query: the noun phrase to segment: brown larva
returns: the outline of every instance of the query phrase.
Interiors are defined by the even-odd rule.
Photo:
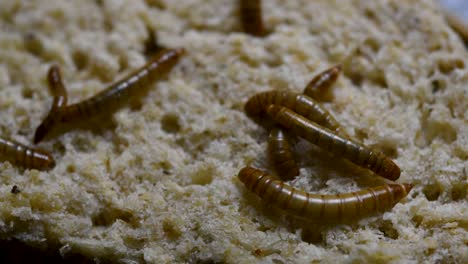
[[[279,176],[284,180],[290,180],[299,174],[299,169],[293,155],[289,141],[290,139],[286,136],[286,132],[280,128],[276,128],[270,132],[269,139],[269,144],[270,154]],[[305,94],[315,100],[323,100],[330,95],[330,87],[337,79],[341,70],[341,66],[337,65],[320,73],[315,77],[311,81],[304,90],[304,94]],[[339,127],[337,122],[330,116],[332,122],[337,124],[332,126],[334,129],[338,128],[342,135],[347,136],[344,131]],[[321,118],[319,118],[318,122],[320,122]],[[319,112],[323,113],[324,111]]]
[[[453,30],[459,34],[461,38],[465,43],[465,45],[468,45],[468,26],[463,19],[461,19],[454,14],[448,11],[445,11],[445,17],[447,21],[447,22]]]
[[[292,133],[305,139],[317,146],[332,153],[337,157],[341,157],[349,160],[355,164],[369,169],[379,175],[388,179],[394,180],[398,179],[400,175],[400,168],[389,158],[380,151],[373,150],[356,141],[339,136],[332,131],[315,123],[285,107],[276,105],[271,105],[267,108],[267,112],[272,119],[286,128]]]
[[[303,93],[308,96],[318,101],[332,101],[333,95],[330,90],[331,84],[335,83],[341,71],[341,65],[336,65],[320,73],[310,81],[304,90]]]
[[[59,92],[58,94],[54,94],[54,102],[48,115],[36,130],[34,138],[34,143],[40,142],[50,131],[54,126],[63,123],[71,123],[89,120],[104,113],[105,114],[111,113],[120,107],[126,102],[129,102],[132,98],[145,92],[145,88],[158,77],[167,72],[173,67],[181,56],[185,51],[181,48],[176,49],[167,49],[162,51],[144,66],[130,74],[125,78],[112,85],[94,96],[81,102],[67,106],[60,106],[58,97],[64,96],[60,92],[60,89],[53,89],[62,87],[59,71],[51,70],[56,78],[49,77],[49,84],[54,92]],[[64,98],[66,103],[66,93],[63,87],[65,93]]]
[[[261,7],[261,0],[240,0],[240,9],[242,26],[244,31],[245,32],[251,35],[258,36],[265,36],[265,29],[263,23]]]
[[[272,104],[283,106],[288,108],[312,121],[324,126],[338,134],[347,137],[347,136],[344,130],[330,113],[317,102],[307,95],[285,91],[272,90],[272,91],[261,92],[251,97],[245,105],[245,111],[249,116],[254,117],[266,112],[268,106]]]
[[[259,196],[264,202],[272,204],[298,217],[304,218],[313,222],[330,222],[343,223],[350,222],[381,212],[389,210],[409,193],[412,188],[412,184],[390,184],[371,188],[355,192],[331,195],[325,194],[322,195],[309,193],[292,187],[278,180],[275,180],[266,173],[251,167],[244,167],[238,174],[240,181],[244,183],[247,188]]]
[[[55,162],[52,155],[40,149],[34,149],[26,146],[17,142],[0,138],[0,159],[4,161],[8,161],[14,165],[30,169],[45,170],[51,169],[55,166]]]
[[[280,128],[275,127],[270,131],[268,144],[269,148],[269,153],[278,173],[278,176],[284,180],[290,180],[299,174],[299,169],[294,157],[294,155],[291,149],[290,139],[284,130]]]

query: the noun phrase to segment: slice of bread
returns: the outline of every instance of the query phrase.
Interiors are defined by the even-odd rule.
[[[58,165],[51,171],[24,170],[0,162],[0,234],[3,239],[14,238],[34,247],[59,252],[65,258],[76,253],[95,260],[132,263],[253,263],[308,263],[315,262],[400,263],[416,262],[463,263],[468,261],[467,237],[468,217],[467,184],[468,162],[468,54],[460,38],[448,25],[436,1],[358,0],[327,1],[323,0],[263,1],[264,22],[269,34],[262,38],[249,36],[241,31],[238,1],[180,1],[158,0],[136,1],[12,1],[0,4],[0,136],[30,145],[35,130],[47,113],[52,102],[46,81],[47,71],[52,64],[60,65],[71,104],[87,98],[144,64],[150,32],[157,32],[158,44],[168,47],[184,47],[188,52],[166,78],[153,84],[147,96],[109,117],[113,122],[94,123],[87,128],[77,128],[44,141],[40,146],[53,154]],[[314,75],[338,63],[343,64],[343,73],[333,87],[334,101],[325,104],[350,135],[390,156],[401,168],[400,182],[411,183],[415,186],[407,198],[383,215],[365,219],[354,225],[313,225],[292,218],[261,201],[241,184],[236,175],[243,166],[250,165],[273,172],[267,153],[268,132],[246,116],[242,108],[247,99],[260,91],[283,89],[301,92]],[[289,184],[306,191],[321,193],[348,192],[384,183],[382,179],[299,140],[295,149],[301,169],[299,176]]]

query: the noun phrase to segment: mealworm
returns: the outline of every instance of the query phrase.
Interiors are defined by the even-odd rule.
[[[261,0],[241,0],[240,2],[241,20],[244,32],[256,36],[265,36],[265,29],[263,24],[261,6]]]
[[[49,84],[54,92],[60,92],[54,95],[54,102],[48,115],[36,130],[34,138],[34,143],[40,142],[50,131],[57,123],[70,123],[88,120],[104,113],[105,114],[111,113],[120,107],[126,102],[130,101],[130,99],[145,92],[145,88],[158,77],[164,73],[168,72],[185,52],[183,48],[177,49],[167,49],[160,52],[149,62],[139,69],[130,74],[125,78],[112,85],[94,96],[81,102],[67,106],[59,107],[57,102],[61,101],[57,97],[63,96],[60,89],[53,89],[63,87],[61,80],[59,71],[54,71],[55,78],[49,78]],[[64,88],[63,89],[66,103],[66,92]]]
[[[465,45],[468,45],[468,25],[461,19],[454,14],[448,11],[444,11],[447,22],[454,31],[458,33],[461,38],[465,43]]]
[[[55,166],[55,162],[52,156],[48,153],[43,150],[39,149],[34,149],[26,146],[17,142],[0,138],[0,159],[25,168],[32,169],[43,170],[47,170],[51,169]]]
[[[310,120],[326,127],[333,131],[346,137],[347,136],[344,130],[330,113],[317,102],[307,95],[285,91],[272,90],[272,91],[261,92],[251,97],[245,105],[245,110],[248,115],[252,117],[260,115],[262,113],[266,112],[267,107],[272,104],[278,105],[286,107]]]
[[[290,186],[278,180],[274,180],[270,175],[257,169],[250,167],[244,167],[238,174],[240,181],[244,183],[246,188],[258,195],[264,202],[272,204],[288,212],[293,215],[317,222],[339,222],[337,223],[349,222],[381,212],[389,210],[409,193],[412,188],[412,184],[389,184],[375,187],[355,192],[331,195],[327,194],[314,194],[306,192]]]
[[[306,95],[318,101],[330,101],[333,99],[333,95],[330,91],[330,88],[333,83],[335,83],[341,71],[341,65],[337,65],[330,68],[320,73],[311,80],[305,88],[303,92]]]
[[[284,131],[280,128],[273,128],[270,133],[269,138],[269,152],[271,156],[272,161],[275,166],[279,176],[284,180],[290,180],[299,174],[299,169],[297,164],[294,158],[294,155],[291,150],[290,140]]]
[[[359,166],[364,167],[387,179],[394,180],[398,179],[400,175],[400,168],[389,158],[380,151],[373,150],[356,141],[339,136],[332,131],[315,123],[283,106],[270,105],[266,111],[273,120],[288,129],[293,133],[326,150],[338,157],[347,159]]]

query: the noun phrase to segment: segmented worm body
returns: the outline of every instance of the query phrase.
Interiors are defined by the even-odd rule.
[[[465,45],[468,45],[468,25],[461,19],[454,14],[448,11],[445,11],[445,16],[448,23],[453,30],[459,34],[462,39],[465,43]]]
[[[391,180],[395,180],[399,178],[400,174],[400,168],[389,158],[380,151],[373,150],[356,141],[339,136],[332,131],[313,122],[301,115],[296,113],[289,109],[282,106],[274,105],[270,105],[267,109],[267,113],[273,120],[289,130],[293,133],[303,138],[338,157],[346,158],[355,164],[359,166],[367,168],[381,176]]]
[[[34,149],[26,146],[17,142],[0,138],[0,159],[4,161],[8,161],[15,165],[30,169],[45,170],[51,169],[55,166],[55,162],[52,156],[48,153],[43,150],[39,149]]]
[[[244,32],[256,36],[265,36],[265,29],[263,23],[261,7],[261,0],[241,0],[240,3],[241,19]]]
[[[251,97],[247,102],[245,106],[245,111],[249,116],[254,117],[266,112],[268,106],[273,104],[286,107],[299,114],[319,124],[324,126],[338,134],[345,136],[347,136],[339,124],[331,114],[317,102],[307,95],[285,91],[272,90],[272,91],[261,92]]]
[[[130,74],[125,78],[92,97],[79,103],[67,106],[58,102],[66,102],[66,92],[60,77],[59,71],[51,69],[49,72],[49,85],[52,91],[56,92],[54,102],[48,115],[35,132],[34,143],[37,143],[45,137],[55,125],[62,123],[70,123],[88,120],[104,113],[111,113],[120,107],[134,97],[141,94],[147,90],[143,89],[164,73],[168,72],[173,67],[184,52],[183,48],[177,49],[167,49],[160,52],[148,63],[139,69]],[[51,75],[55,76],[52,79]]]
[[[240,181],[244,183],[246,188],[258,195],[264,202],[272,204],[294,215],[311,221],[320,222],[336,222],[338,223],[349,222],[384,211],[390,210],[397,203],[408,194],[412,187],[412,184],[390,184],[371,188],[355,192],[332,195],[324,195],[308,193],[290,186],[278,180],[274,180],[270,175],[257,169],[250,167],[246,167],[241,169],[238,175]]]
[[[269,148],[272,159],[278,173],[283,180],[290,180],[299,174],[299,169],[293,155],[289,137],[288,137],[286,132],[281,128],[276,128],[270,132],[269,139]],[[323,100],[330,97],[330,87],[337,79],[341,70],[341,66],[337,65],[320,73],[315,77],[311,81],[304,90],[304,94],[315,100]],[[327,118],[332,122],[331,129],[337,129],[342,135],[347,136],[342,128],[340,128],[334,118],[330,114]],[[319,113],[325,113],[321,108]],[[249,106],[250,109],[253,106]]]
[[[293,154],[289,136],[286,133],[283,129],[275,127],[270,132],[268,145],[269,147],[269,152],[271,156],[272,161],[275,166],[279,176],[284,180],[290,180],[299,174],[299,169]]]
[[[308,96],[318,101],[331,101],[333,98],[330,88],[333,83],[335,83],[341,71],[341,65],[337,65],[330,68],[320,73],[310,81],[304,90],[303,93]]]

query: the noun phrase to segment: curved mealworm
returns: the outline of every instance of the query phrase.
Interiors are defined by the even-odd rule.
[[[461,19],[447,10],[445,12],[444,11],[447,22],[454,31],[458,33],[461,38],[465,43],[465,45],[468,45],[468,25]]]
[[[55,166],[55,162],[52,156],[48,153],[43,150],[39,149],[34,149],[26,146],[17,142],[0,138],[0,159],[4,161],[8,161],[15,165],[17,165],[25,168],[43,170],[47,170],[51,169]]]
[[[320,73],[311,80],[305,88],[303,92],[306,95],[316,100],[321,101],[332,101],[333,95],[330,90],[331,84],[335,83],[342,69],[341,65],[336,65]]]
[[[241,20],[244,31],[249,34],[256,36],[265,36],[265,29],[263,24],[261,6],[261,0],[241,0],[240,2]]]
[[[356,141],[339,136],[332,131],[317,124],[285,107],[274,105],[269,105],[267,112],[273,120],[290,130],[291,132],[332,153],[336,156],[345,158],[359,166],[367,168],[381,176],[391,180],[396,180],[400,175],[400,168],[389,158],[380,151],[373,150]]]
[[[294,158],[294,154],[292,153],[289,138],[284,131],[280,128],[274,128],[270,131],[269,138],[269,152],[271,156],[272,161],[275,166],[279,176],[284,180],[290,180],[299,174],[299,169],[297,164]]]
[[[88,120],[104,113],[110,113],[122,106],[124,102],[128,102],[133,97],[143,93],[146,89],[142,89],[162,74],[168,72],[176,63],[181,56],[186,51],[182,48],[176,49],[167,49],[160,52],[148,63],[130,74],[126,77],[90,98],[81,102],[67,106],[59,107],[57,103],[60,100],[56,98],[61,96],[60,89],[52,89],[54,93],[59,90],[59,94],[54,94],[55,98],[51,110],[46,118],[39,126],[36,130],[34,138],[34,143],[41,141],[50,131],[53,127],[59,123],[69,123]],[[59,71],[53,71],[59,78],[49,78],[49,86],[56,88],[62,87]],[[64,90],[66,99],[66,93],[64,88]]]
[[[408,194],[412,188],[412,184],[390,184],[371,188],[355,192],[331,195],[323,194],[324,195],[308,193],[292,187],[278,180],[274,180],[270,175],[257,169],[250,167],[244,167],[238,174],[238,178],[245,184],[246,188],[258,195],[263,200],[267,203],[270,203],[296,216],[319,222],[350,222],[377,213],[386,211],[390,209]]]
[[[262,113],[266,112],[268,106],[272,104],[278,105],[286,107],[310,120],[326,127],[333,131],[346,137],[347,136],[344,130],[330,113],[317,102],[307,95],[285,91],[272,90],[272,91],[261,92],[251,97],[245,105],[245,111],[251,117],[260,115]]]

